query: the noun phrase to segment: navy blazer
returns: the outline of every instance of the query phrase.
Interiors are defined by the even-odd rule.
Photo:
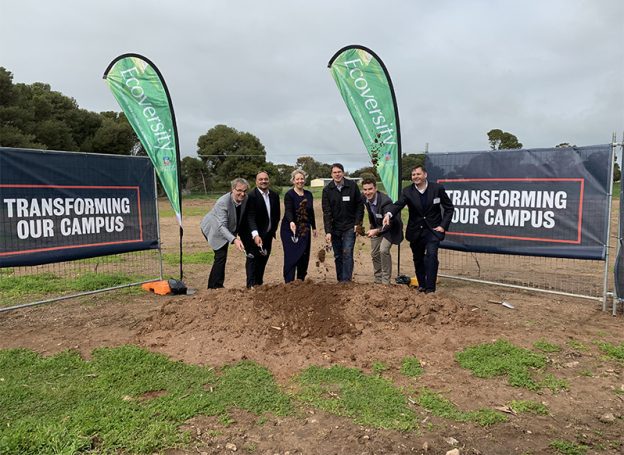
[[[374,215],[370,206],[370,202],[362,195],[362,199],[367,211],[370,225],[372,229],[378,228],[381,229],[383,216],[390,210],[393,204],[389,196],[379,191],[377,193],[377,216]],[[380,235],[385,238],[393,244],[397,245],[401,243],[403,239],[403,225],[400,215],[395,218],[391,219],[390,228]]]
[[[406,231],[406,240],[411,241],[417,239],[425,228],[432,232],[440,239],[444,239],[444,234],[432,230],[440,225],[446,231],[449,229],[454,209],[452,202],[442,185],[434,182],[428,182],[426,205],[424,209],[421,203],[421,196],[414,184],[403,189],[399,198],[388,212],[392,213],[393,218],[399,214],[401,209],[407,205],[409,213],[408,223]]]

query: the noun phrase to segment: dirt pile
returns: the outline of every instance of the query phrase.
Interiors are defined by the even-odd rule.
[[[163,305],[158,312],[143,323],[138,333],[144,335],[155,330],[185,332],[215,332],[222,329],[236,336],[247,335],[263,338],[267,341],[279,342],[285,338],[299,340],[307,338],[318,341],[334,337],[358,337],[367,325],[383,323],[437,326],[446,325],[465,325],[478,322],[481,313],[449,296],[439,293],[434,296],[422,294],[407,286],[380,286],[356,284],[326,283],[320,285],[312,281],[262,286],[250,291],[234,290],[201,291],[191,298],[171,300]]]

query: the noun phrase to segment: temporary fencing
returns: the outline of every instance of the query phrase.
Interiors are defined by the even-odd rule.
[[[124,156],[0,148],[0,311],[133,285],[162,277],[162,262],[154,169],[148,158]]]

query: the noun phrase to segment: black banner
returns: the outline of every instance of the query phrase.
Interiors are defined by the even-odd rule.
[[[427,155],[426,164],[429,179],[443,184],[455,207],[452,224],[441,247],[462,251],[467,251],[585,259],[604,259],[608,222],[608,197],[612,154],[610,144],[600,146],[456,153]]]
[[[0,148],[0,267],[29,266],[148,249],[158,248],[158,241],[153,168],[149,158],[64,152],[56,152]]]

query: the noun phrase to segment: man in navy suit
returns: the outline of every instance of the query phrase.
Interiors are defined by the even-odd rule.
[[[437,183],[427,181],[427,173],[425,167],[420,165],[413,168],[411,172],[412,185],[404,188],[398,200],[384,217],[383,224],[390,224],[390,217],[400,216],[400,210],[407,205],[409,214],[406,236],[413,254],[413,259],[420,292],[435,293],[438,268],[438,251],[439,243],[443,240],[452,218],[454,207],[443,186]]]
[[[386,284],[390,284],[392,269],[392,260],[390,250],[393,244],[397,245],[401,243],[403,239],[403,225],[400,216],[392,220],[389,227],[383,228],[382,223],[383,216],[392,205],[392,202],[389,196],[377,190],[376,182],[374,178],[365,177],[362,181],[362,190],[363,196],[362,200],[367,211],[370,225],[367,235],[371,240],[371,256],[373,264],[374,278],[374,283]]]
[[[281,214],[279,196],[275,191],[269,189],[270,182],[268,172],[262,171],[256,175],[256,187],[248,196],[245,218],[241,226],[241,231],[240,235],[248,255],[246,263],[247,288],[262,285],[265,270],[272,247],[272,242],[276,235]]]

